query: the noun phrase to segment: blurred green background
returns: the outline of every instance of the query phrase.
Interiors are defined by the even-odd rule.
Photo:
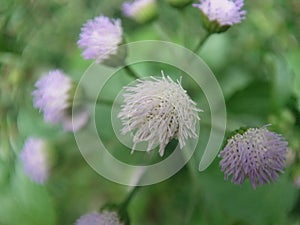
[[[120,8],[123,1],[95,0],[2,0],[0,4],[0,195],[0,225],[36,225],[73,224],[80,215],[97,209],[107,202],[121,202],[128,191],[128,187],[116,184],[101,177],[89,167],[82,157],[71,133],[63,133],[59,127],[50,126],[43,121],[42,116],[32,105],[31,93],[35,82],[43,72],[60,67],[77,82],[92,61],[84,61],[76,44],[82,24],[87,20],[101,14],[111,17],[121,17],[125,36],[127,42],[153,39],[170,41],[192,49],[205,33],[198,10],[190,6],[182,10],[172,8],[163,0],[158,1],[159,7],[158,18],[146,24],[137,24],[121,15]],[[224,180],[218,164],[219,158],[204,172],[197,172],[197,168],[210,128],[205,122],[201,127],[201,134],[198,148],[191,162],[173,177],[161,183],[142,188],[133,201],[129,208],[132,225],[205,225],[280,225],[285,224],[300,225],[300,137],[300,0],[246,0],[244,9],[248,11],[246,19],[240,24],[234,26],[224,33],[212,35],[199,54],[214,72],[222,88],[227,106],[228,132],[243,126],[261,126],[272,123],[272,130],[282,134],[288,140],[290,149],[287,169],[278,182],[252,190],[249,181],[238,187]],[[47,139],[53,146],[55,158],[50,178],[46,185],[38,185],[29,180],[24,174],[18,157],[25,139],[30,136],[38,136]],[[147,65],[133,67],[139,74],[154,75],[162,69],[174,71],[174,77],[178,77],[179,72],[165,65]],[[99,106],[98,127],[109,127],[109,121],[100,119],[110,115],[110,106]],[[110,129],[103,131],[99,128],[99,132],[114,151],[113,133]],[[188,92],[201,108],[203,94],[194,90],[192,84]],[[117,149],[114,154],[128,159],[128,152]],[[133,160],[140,160],[138,153]],[[202,119],[209,115],[201,114]]]

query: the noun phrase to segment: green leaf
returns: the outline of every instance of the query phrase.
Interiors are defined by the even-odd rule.
[[[291,96],[292,92],[292,85],[293,75],[288,67],[286,62],[284,58],[278,55],[273,54],[269,54],[266,56],[266,60],[269,65],[272,79],[271,96],[271,103],[272,109],[276,110],[279,109],[285,105]]]
[[[300,63],[299,65],[300,59],[300,52],[298,48],[297,50],[290,52],[287,54],[287,58],[289,65],[292,70],[294,74],[294,75],[292,83],[293,83],[292,90],[293,94],[296,96],[297,100],[297,107],[300,112]]]
[[[21,165],[17,165],[15,176],[12,179],[10,187],[7,187],[0,195],[0,224],[19,225],[19,224],[26,225],[54,225],[56,218],[54,206],[46,189],[45,186],[38,185],[30,181],[23,173],[21,169]]]
[[[199,180],[200,186],[204,200],[205,200],[204,205],[209,205],[212,207],[217,208],[231,219],[244,224],[258,225],[273,224],[273,225],[280,224],[286,224],[285,221],[287,213],[291,210],[297,196],[296,189],[292,183],[288,181],[287,175],[282,175],[279,180],[275,183],[263,186],[259,186],[256,190],[252,189],[251,184],[247,181],[241,186],[233,184],[229,181],[224,181],[222,172],[219,170],[219,166],[215,164],[216,165],[210,167],[205,173],[200,173]]]
[[[226,71],[226,74],[225,75],[220,77],[220,85],[221,85],[224,96],[228,99],[229,98],[235,93],[238,91],[243,90],[252,80],[252,78],[250,74],[246,73],[242,68],[234,67],[228,70],[230,71]]]
[[[39,136],[47,136],[48,138],[53,137],[58,134],[56,133],[58,132],[54,132],[55,128],[43,121],[43,115],[36,110],[31,107],[25,107],[20,109],[18,116],[17,123],[19,132],[21,136],[25,137],[34,135]]]
[[[250,126],[255,126],[265,124],[267,120],[267,117],[270,111],[270,83],[265,82],[254,81],[244,89],[237,92],[228,100],[226,106],[227,106],[228,118],[235,123],[239,121],[243,124]]]

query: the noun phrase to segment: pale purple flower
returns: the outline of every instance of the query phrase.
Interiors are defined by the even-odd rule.
[[[32,180],[37,183],[42,184],[48,179],[49,175],[49,163],[46,143],[43,139],[32,137],[26,140],[22,150],[20,154],[20,158],[23,165],[23,169],[26,175]]]
[[[122,11],[124,15],[132,19],[137,20],[137,22],[144,22],[152,18],[156,15],[157,11],[156,0],[136,0],[132,1],[128,1],[123,3],[122,7]]]
[[[116,212],[110,211],[104,211],[100,213],[96,212],[95,212],[83,215],[76,221],[75,225],[123,225],[123,223],[121,223],[118,216]]]
[[[35,83],[36,90],[32,91],[34,107],[39,109],[43,113],[45,121],[54,125],[57,124],[62,124],[63,128],[67,131],[78,130],[84,126],[87,122],[89,118],[89,114],[87,110],[83,108],[77,112],[73,116],[73,122],[72,119],[72,105],[71,105],[73,96],[71,96],[71,90],[73,87],[73,83],[71,79],[65,74],[59,70],[53,70],[48,73],[44,75]]]
[[[178,139],[181,149],[185,144],[187,139],[197,137],[196,128],[197,121],[201,118],[197,115],[200,110],[196,107],[196,103],[189,97],[179,81],[175,82],[168,76],[166,78],[162,72],[162,78],[149,77],[151,79],[143,80],[137,80],[135,85],[125,87],[124,99],[124,103],[118,116],[121,120],[123,124],[122,133],[134,132],[133,141],[134,144],[132,150],[134,151],[136,144],[144,141],[148,142],[147,151],[150,151],[156,144],[160,144],[159,152],[161,156],[163,156],[166,145],[174,138]]]
[[[45,121],[54,124],[60,123],[62,117],[64,117],[65,110],[69,107],[69,98],[70,98],[68,93],[72,86],[72,80],[60,70],[53,70],[41,77],[35,84],[36,90],[33,91],[34,103],[34,107],[39,108],[43,112]]]
[[[200,0],[200,4],[193,4],[193,6],[199,8],[208,19],[212,22],[216,21],[217,22],[222,26],[230,26],[234,24],[240,23],[245,17],[246,11],[242,10],[242,8],[244,4],[243,0]]]
[[[258,185],[262,185],[276,180],[281,172],[284,170],[288,143],[284,140],[282,136],[276,133],[270,131],[265,127],[260,128],[249,128],[242,134],[238,133],[229,139],[225,148],[221,151],[219,155],[222,159],[220,162],[221,168],[225,175],[226,181],[232,174],[232,182],[236,184],[242,184],[245,179],[248,177],[254,189]]]
[[[118,46],[122,43],[123,37],[123,31],[121,25],[121,19],[111,19],[107,17],[103,16],[98,16],[93,19],[86,22],[81,29],[80,37],[77,43],[79,47],[83,49],[83,53],[82,54],[85,59],[93,59],[100,63],[104,60],[108,59],[112,56],[117,54],[118,50]]]

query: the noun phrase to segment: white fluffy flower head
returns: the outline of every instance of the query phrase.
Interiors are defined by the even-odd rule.
[[[151,79],[143,80],[137,80],[136,86],[125,86],[124,103],[118,117],[121,118],[123,125],[122,133],[134,132],[133,141],[134,145],[132,150],[134,150],[137,143],[145,141],[149,143],[146,151],[150,151],[156,144],[160,144],[159,152],[162,157],[166,146],[172,138],[178,139],[181,149],[185,144],[187,139],[197,137],[196,127],[197,121],[200,119],[197,112],[202,111],[196,107],[196,103],[189,97],[179,81],[174,82],[169,76],[165,77],[162,71],[162,78],[149,77]]]
[[[217,21],[220,25],[225,26],[230,26],[234,24],[239,23],[245,18],[246,11],[242,10],[241,10],[243,6],[244,5],[243,0],[200,0],[200,4],[194,4],[193,6],[198,8],[207,16],[210,21]]]

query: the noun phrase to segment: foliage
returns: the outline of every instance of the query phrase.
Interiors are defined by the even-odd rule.
[[[60,128],[44,123],[41,115],[32,105],[32,92],[35,82],[43,72],[60,67],[78,81],[91,62],[83,60],[76,43],[78,39],[81,26],[89,19],[102,14],[111,17],[121,17],[127,42],[153,39],[169,41],[193,49],[205,34],[199,12],[189,5],[183,10],[171,7],[163,0],[158,1],[158,18],[145,24],[138,24],[123,16],[120,11],[122,1],[46,0],[12,0],[1,2],[0,23],[1,27],[0,42],[0,201],[0,225],[35,225],[74,224],[81,214],[97,210],[109,202],[120,203],[127,193],[127,187],[109,181],[95,173],[84,160],[71,133],[64,133]],[[287,169],[277,182],[253,190],[249,182],[239,186],[223,180],[218,157],[206,171],[198,172],[197,167],[211,127],[205,121],[210,115],[205,111],[201,116],[201,133],[197,149],[189,164],[174,176],[158,184],[141,188],[129,206],[131,225],[170,224],[190,225],[201,224],[243,225],[288,224],[293,225],[300,224],[300,205],[299,190],[300,168],[300,37],[300,4],[298,0],[283,1],[269,0],[253,0],[244,2],[247,13],[246,19],[241,23],[220,34],[213,34],[205,43],[199,54],[213,71],[222,89],[226,101],[228,133],[243,126],[259,127],[268,124],[272,124],[271,129],[282,134],[288,140],[290,149]],[[23,174],[19,155],[25,139],[31,135],[43,137],[50,142],[54,150],[52,174],[45,186],[35,184]],[[110,106],[96,106],[97,117],[96,121],[99,134],[111,149],[114,156],[136,165],[144,159],[143,153],[138,152],[132,155],[115,141],[114,133],[109,120],[103,118],[110,117],[111,111]],[[176,78],[182,73],[168,65],[146,63],[142,65],[134,65],[133,69],[139,74],[158,75],[161,69],[173,71]],[[123,78],[117,81],[112,81],[113,88],[102,89],[107,99],[115,99],[117,91],[130,82],[130,78]],[[189,85],[189,94],[201,107],[206,108],[207,104],[202,92],[196,89],[192,81],[183,81],[183,85]],[[298,178],[298,187],[294,182]]]

